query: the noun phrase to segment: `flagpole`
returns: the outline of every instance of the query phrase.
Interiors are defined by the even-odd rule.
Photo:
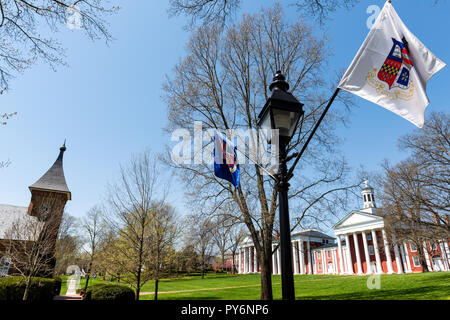
[[[308,145],[322,121],[338,94],[341,89],[339,88],[338,87],[329,101],[321,116],[317,122],[313,130],[309,136],[306,142],[302,148],[300,152],[296,158],[294,163],[290,169],[289,170],[287,176],[287,180],[291,180],[289,179],[293,177],[293,172],[297,164]]]

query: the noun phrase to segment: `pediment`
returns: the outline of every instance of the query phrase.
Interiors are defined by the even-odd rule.
[[[349,227],[356,226],[373,223],[376,222],[383,221],[382,217],[367,213],[359,211],[352,211],[345,217],[340,221],[332,228],[337,229],[339,229]]]

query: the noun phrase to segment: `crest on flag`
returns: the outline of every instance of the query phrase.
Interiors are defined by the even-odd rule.
[[[411,79],[410,74],[413,64],[410,59],[405,39],[401,42],[392,37],[393,45],[385,61],[379,70],[375,69],[371,70],[368,75],[367,82],[372,86],[376,88],[378,93],[393,99],[398,99],[409,100],[413,97],[414,91],[414,86]],[[403,91],[390,91],[394,88],[398,88]]]
[[[230,142],[226,138],[216,131],[215,133],[214,140],[215,145],[214,148],[214,167],[215,175],[220,178],[224,179],[230,182],[237,188],[239,184],[239,173],[240,173],[238,160],[237,155],[237,148]]]
[[[383,65],[378,73],[378,79],[385,82],[389,85],[389,89],[391,89],[393,85],[406,89],[409,87],[410,79],[410,71],[413,66],[412,62],[410,61],[409,54],[403,42],[400,42],[393,38],[393,45],[391,50]]]
[[[390,1],[386,1],[384,6],[373,26],[341,80],[338,87],[363,98],[391,111],[413,123],[421,129],[424,124],[426,107],[430,104],[426,90],[428,81],[447,64],[438,58],[410,31],[397,14]]]

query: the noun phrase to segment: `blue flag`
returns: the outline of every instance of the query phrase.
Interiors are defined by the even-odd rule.
[[[215,176],[226,180],[230,182],[237,188],[239,184],[239,173],[240,171],[237,156],[237,150],[236,146],[235,146],[219,133],[216,130],[214,138],[214,170]]]

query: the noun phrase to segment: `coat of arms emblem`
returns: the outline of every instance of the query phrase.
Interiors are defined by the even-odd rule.
[[[409,100],[413,97],[414,91],[414,86],[411,77],[411,70],[414,66],[409,56],[408,46],[406,40],[400,41],[393,38],[392,37],[393,45],[386,59],[380,69],[374,69],[370,71],[367,78],[367,82],[376,89],[379,94],[392,99],[398,99]],[[397,88],[402,90],[393,90]]]

